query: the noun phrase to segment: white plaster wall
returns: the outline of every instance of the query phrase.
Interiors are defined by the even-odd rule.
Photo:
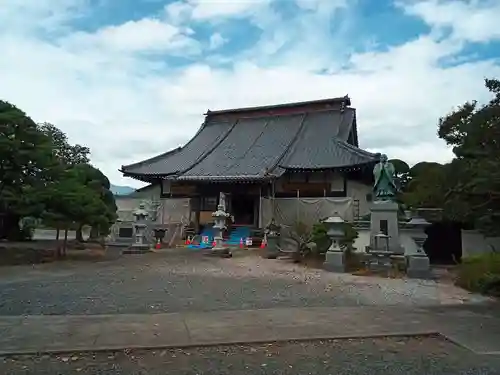
[[[358,237],[354,242],[353,246],[356,252],[365,252],[366,248],[370,243],[370,229],[368,228],[364,228],[360,229],[356,229],[358,230]]]
[[[125,197],[134,198],[139,198],[151,200],[158,200],[160,199],[161,189],[159,184],[154,184],[142,189],[143,190],[137,191],[136,191]]]
[[[493,251],[500,252],[500,237],[486,237],[478,231],[472,230],[462,230],[461,236],[462,238],[462,256],[463,258],[476,255],[493,252]]]
[[[189,220],[190,204],[189,198],[160,198],[151,193],[148,197],[145,193],[142,197],[120,197],[116,198],[117,211],[118,219],[121,221],[134,221],[133,211],[138,208],[139,204],[143,202],[147,203],[148,205],[152,202],[160,202],[161,205],[158,209],[157,219],[156,219],[155,223],[160,224],[165,224],[185,222]]]
[[[366,198],[368,193],[369,195],[372,191],[372,186],[358,182],[359,181],[347,180],[347,196],[359,201],[359,211],[360,217],[370,213],[370,202],[368,202]]]

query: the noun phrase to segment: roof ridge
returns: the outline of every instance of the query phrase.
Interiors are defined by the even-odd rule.
[[[245,107],[216,110],[213,111],[209,110],[205,113],[206,116],[211,115],[245,112],[249,111],[266,110],[276,109],[290,107],[302,106],[316,104],[325,104],[337,102],[338,103],[345,103],[346,107],[351,105],[351,101],[347,93],[344,97],[336,97],[305,101],[292,102],[270,105],[266,105]]]

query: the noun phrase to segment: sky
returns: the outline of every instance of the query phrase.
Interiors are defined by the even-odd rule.
[[[197,131],[207,110],[311,100],[349,95],[356,110],[361,148],[404,160],[411,164],[424,160],[446,162],[453,154],[436,135],[438,119],[468,100],[486,101],[490,97],[484,86],[484,78],[500,78],[500,0],[447,1],[431,0],[398,1],[378,0],[24,0],[0,0],[0,99],[13,103],[37,121],[53,123],[67,134],[71,142],[90,146],[92,163],[101,169],[115,185],[143,186],[138,181],[122,177],[119,167],[159,154],[186,143]]]

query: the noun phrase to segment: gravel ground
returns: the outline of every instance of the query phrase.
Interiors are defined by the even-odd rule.
[[[282,261],[262,259],[256,256],[236,257],[232,259],[209,258],[193,253],[180,254],[177,252],[124,257],[119,260],[93,263],[67,262],[33,266],[4,267],[0,276],[0,315],[81,314],[149,313],[170,312],[229,310],[286,307],[348,306],[373,305],[435,305],[452,304],[481,299],[451,285],[425,281],[377,278],[335,274],[315,269],[309,269]]]
[[[127,351],[103,353],[75,353],[70,355],[33,357],[25,356],[0,358],[0,374],[31,374],[44,375],[67,374],[156,374],[183,375],[224,374],[239,375],[254,374],[341,375],[345,374],[354,375],[394,375],[421,375],[500,374],[500,357],[479,357],[438,338],[427,338],[351,340],[341,340],[255,345],[148,351]]]

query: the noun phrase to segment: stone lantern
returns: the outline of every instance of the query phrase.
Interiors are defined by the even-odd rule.
[[[146,210],[144,202],[141,202],[139,206],[133,213],[134,218],[135,220],[133,225],[134,229],[134,242],[131,246],[131,249],[140,252],[145,252],[149,250],[149,244],[145,241],[147,226],[148,228],[147,220],[149,216],[149,212]]]
[[[324,266],[325,269],[334,272],[346,272],[346,264],[345,253],[341,246],[341,242],[345,235],[344,224],[345,222],[336,211],[333,216],[329,217],[323,222],[327,227],[327,234],[331,241],[331,244],[326,254]]]
[[[231,215],[225,211],[225,198],[223,193],[220,194],[219,204],[216,211],[211,214],[214,219],[214,224],[213,228],[215,229],[214,238],[215,246],[211,249],[211,253],[215,255],[225,256],[229,256],[231,255],[228,247],[223,244],[223,233],[226,228],[226,224],[227,218]]]
[[[430,261],[423,248],[423,246],[427,238],[425,230],[430,224],[427,220],[417,215],[412,218],[404,227],[404,232],[408,234],[413,240],[417,248],[415,253],[411,254],[407,254],[407,276],[411,278],[417,278],[426,279],[431,277],[430,265]]]

